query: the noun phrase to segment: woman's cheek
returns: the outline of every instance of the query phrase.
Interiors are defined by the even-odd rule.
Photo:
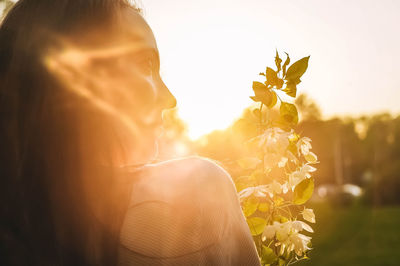
[[[137,111],[142,111],[146,112],[149,110],[153,109],[156,102],[157,94],[155,83],[151,76],[146,76],[148,77],[142,77],[139,79],[137,79],[135,83],[132,87],[135,100],[136,104],[140,110]]]
[[[110,87],[115,98],[114,102],[117,108],[122,108],[124,109],[129,108],[131,112],[140,113],[143,109],[154,101],[155,97],[153,86],[153,83],[145,76],[136,72],[129,73],[121,73],[113,77],[113,82]]]

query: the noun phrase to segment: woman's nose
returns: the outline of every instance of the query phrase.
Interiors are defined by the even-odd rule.
[[[177,101],[173,94],[168,90],[169,98],[167,101],[167,105],[166,109],[168,109],[175,108],[177,104]]]
[[[162,89],[162,95],[160,101],[162,109],[170,109],[176,107],[177,103],[176,99],[172,93],[170,91],[163,81],[161,81]]]

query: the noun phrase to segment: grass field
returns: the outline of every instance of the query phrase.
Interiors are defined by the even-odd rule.
[[[377,265],[381,266],[390,265],[400,265],[400,206],[396,207],[388,207],[370,208],[365,206],[345,207],[333,207],[328,204],[314,205],[317,220],[317,224],[314,227],[315,233],[313,239],[313,249],[310,254],[311,260],[299,262],[295,265],[338,265],[342,266],[347,265],[351,266],[362,265]]]

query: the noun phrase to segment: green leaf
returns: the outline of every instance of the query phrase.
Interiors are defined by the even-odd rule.
[[[276,221],[280,223],[284,223],[288,221],[288,220],[289,219],[284,216],[280,215],[276,215],[273,217],[273,221]]]
[[[285,89],[282,90],[285,92],[286,92],[286,94],[292,97],[296,97],[297,89],[297,87],[295,83],[290,81],[291,82],[288,82]]]
[[[287,72],[285,78],[287,80],[295,80],[300,78],[306,71],[308,67],[308,63],[310,56],[309,56],[301,59],[292,64],[287,70]]]
[[[275,206],[279,206],[282,205],[283,201],[284,203],[284,199],[281,197],[275,195],[274,198],[273,203],[274,201]]]
[[[281,68],[282,59],[280,58],[278,53],[276,49],[275,63],[277,68],[277,72],[278,72],[282,69]]]
[[[285,53],[287,57],[284,63],[282,68],[283,70],[283,78],[286,74],[286,68],[289,64],[290,63],[290,59],[289,55],[285,52]]]
[[[256,89],[255,91],[254,89],[255,95],[256,96],[250,96],[251,99],[256,102],[261,102],[267,106],[267,107],[272,108],[277,102],[277,96],[275,92],[268,89],[264,90]]]
[[[284,121],[292,125],[296,125],[298,122],[298,114],[296,106],[293,104],[288,103],[286,102],[282,102],[280,108],[280,114]]]
[[[261,257],[263,265],[264,264],[271,264],[275,262],[278,258],[277,256],[272,249],[264,245],[262,247],[262,252]]]
[[[262,212],[266,212],[269,211],[270,207],[268,203],[264,202],[262,203],[260,203],[258,207],[258,210]]]
[[[292,142],[291,142],[287,148],[293,155],[297,155],[298,153],[298,149],[296,143]]]
[[[267,90],[267,88],[263,83],[256,81],[254,81],[252,87],[256,95],[260,93],[263,93],[261,92]]]
[[[276,82],[276,85],[277,89],[281,89],[284,83],[283,79],[278,78]]]
[[[243,209],[243,214],[244,212],[245,217],[247,217],[253,214],[257,209],[259,204],[259,200],[258,198],[254,198],[252,197],[245,201],[242,205]]]
[[[272,85],[274,85],[276,81],[277,77],[277,74],[272,68],[268,67],[266,69],[266,74],[267,82]]]
[[[301,79],[300,78],[296,78],[294,79],[288,80],[288,82],[295,83],[293,84],[298,85],[301,81]]]
[[[254,96],[250,96],[250,100],[251,99],[255,102],[261,102],[261,99],[258,97]]]
[[[299,205],[306,203],[311,197],[313,193],[314,189],[314,180],[311,178],[306,178],[295,187],[294,194],[293,203]]]
[[[282,88],[284,81],[277,76],[277,72],[276,72],[271,68],[267,67],[266,72],[266,79],[267,77],[266,85],[276,86],[278,89]]]
[[[237,191],[239,192],[246,188],[248,188],[250,184],[247,182],[235,182],[235,186]],[[256,184],[253,185],[256,186]]]
[[[237,160],[237,162],[241,168],[246,169],[252,169],[256,168],[257,165],[261,163],[261,160],[257,158],[251,157],[246,157],[248,158],[244,158]]]
[[[260,82],[254,81],[252,87],[255,94],[255,96],[250,96],[251,99],[256,102],[262,102],[266,101],[269,102],[270,100],[268,96],[268,91],[267,86]]]
[[[262,179],[265,175],[264,171],[259,169],[256,169],[256,170],[252,172],[250,176],[251,176],[252,179],[258,181]]]
[[[272,108],[277,102],[277,96],[275,92],[274,91],[270,91],[270,101],[267,103],[265,102],[263,103],[267,105],[267,107]]]
[[[264,230],[267,222],[266,221],[266,220],[260,217],[254,217],[247,219],[247,223],[250,229],[251,234],[254,236],[261,234]]]

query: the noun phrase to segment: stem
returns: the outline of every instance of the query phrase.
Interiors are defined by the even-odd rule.
[[[286,212],[288,214],[289,214],[290,217],[292,217],[292,216],[291,212],[283,208],[279,208],[278,206],[279,210]]]
[[[279,89],[273,89],[271,90],[275,91],[276,94],[278,99],[281,101],[279,102],[283,102],[279,95],[278,96],[277,90]]]
[[[262,240],[260,236],[258,239],[258,246],[259,250],[258,251],[258,255],[259,253],[261,257],[262,253]]]
[[[291,218],[293,218],[293,216],[290,210],[289,206],[286,206],[287,211],[288,211]]]
[[[285,205],[283,203],[280,207],[279,205],[278,208],[282,208],[291,206],[295,205],[294,204],[290,202]]]
[[[263,118],[263,112],[262,114],[263,105],[264,105],[261,101],[260,108],[260,121],[259,134],[262,134],[262,130]],[[265,163],[264,161],[265,153],[263,153],[262,160],[262,168],[264,174],[265,172]]]
[[[279,95],[276,93],[277,96],[281,103],[282,102],[283,102]]]
[[[295,263],[303,260],[307,260],[309,258],[302,257],[304,258],[297,259],[294,261],[288,263],[288,265],[291,265]]]

